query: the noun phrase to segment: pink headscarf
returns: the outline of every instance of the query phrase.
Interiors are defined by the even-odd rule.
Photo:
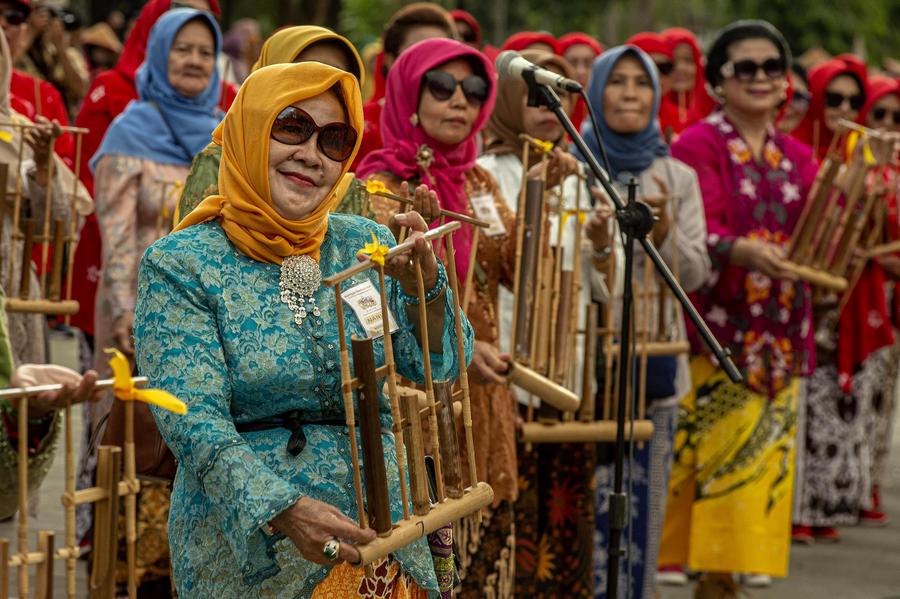
[[[404,51],[390,69],[387,79],[385,102],[380,121],[383,147],[368,154],[356,170],[357,176],[363,179],[376,172],[389,172],[404,180],[416,178],[437,192],[441,206],[445,209],[462,213],[469,213],[469,202],[464,189],[466,172],[474,166],[477,156],[476,136],[487,122],[492,112],[496,94],[496,76],[494,67],[480,52],[458,41],[441,38],[422,40]],[[444,145],[429,137],[421,126],[411,124],[410,117],[417,113],[422,80],[426,73],[448,62],[460,58],[468,58],[481,64],[490,85],[489,97],[482,107],[467,138],[456,145]],[[472,231],[470,226],[465,224],[454,236],[457,272],[463,281],[467,271],[471,246]],[[433,161],[428,170],[434,180],[433,185],[415,159],[420,148],[423,144],[433,151]]]

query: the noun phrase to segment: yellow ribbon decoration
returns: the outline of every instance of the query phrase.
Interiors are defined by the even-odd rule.
[[[553,142],[541,140],[536,138],[532,143],[540,153],[546,154],[550,153],[553,149]]]
[[[377,180],[372,179],[368,179],[365,184],[366,190],[368,194],[373,195],[380,194],[389,192],[384,182]]]
[[[0,131],[0,141],[7,142],[5,143],[9,143],[12,141],[13,137],[11,133],[6,131]]]
[[[368,255],[371,261],[379,265],[383,266],[385,262],[385,257],[390,249],[387,245],[380,244],[374,232],[371,232],[373,242],[365,244],[364,248],[357,252],[358,255]]]
[[[114,391],[116,398],[123,401],[141,401],[152,404],[177,414],[184,414],[188,411],[186,404],[167,392],[159,389],[137,389],[130,374],[130,367],[127,359],[118,349],[108,348],[104,352],[111,355],[109,363],[113,371]]]
[[[863,156],[866,164],[871,165],[876,164],[876,160],[870,146],[868,137],[859,131],[854,130],[848,135],[847,142],[847,152],[848,156],[852,155],[857,144],[862,138],[863,146]]]

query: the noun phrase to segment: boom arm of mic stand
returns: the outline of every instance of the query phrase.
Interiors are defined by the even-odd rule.
[[[736,383],[741,382],[743,378],[730,356],[730,352],[722,347],[694,306],[655,247],[648,240],[644,235],[637,239],[646,253],[651,259],[657,270],[682,306],[685,312],[694,324],[706,344],[730,379]],[[606,193],[614,203],[617,214],[621,214],[626,208],[621,198],[605,175],[596,158],[590,150],[568,116],[562,108],[558,95],[550,87],[538,84],[532,79],[529,83],[530,104],[533,87],[540,103],[549,107],[554,113],[584,157]]]

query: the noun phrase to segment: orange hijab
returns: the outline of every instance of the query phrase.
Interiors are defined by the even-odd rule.
[[[218,185],[220,194],[207,197],[177,225],[175,231],[217,218],[227,236],[242,253],[258,261],[279,264],[287,257],[307,254],[318,261],[320,246],[328,227],[328,214],[344,195],[354,178],[348,171],[359,148],[362,136],[363,120],[361,97],[357,79],[350,73],[316,62],[281,64],[265,67],[251,73],[245,81],[225,118],[213,133],[213,140],[223,147]],[[350,125],[359,133],[353,153],[344,163],[337,182],[317,208],[302,220],[290,220],[280,215],[272,204],[268,178],[268,152],[271,128],[277,115],[288,105],[325,93],[332,87],[338,88],[344,101]]]

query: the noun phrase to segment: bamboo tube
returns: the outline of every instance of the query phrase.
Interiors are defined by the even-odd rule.
[[[0,599],[9,599],[9,561],[10,557],[9,552],[9,541],[5,538],[0,538]]]
[[[36,589],[35,596],[39,598],[48,599],[53,599],[54,593],[54,532],[45,530],[38,533],[38,551],[45,556],[44,562],[37,566],[36,579]]]
[[[78,187],[80,179],[80,166],[83,134],[79,133],[75,135],[75,167],[70,204],[70,225],[68,239],[68,267],[66,272],[65,295],[66,299],[71,299],[74,273],[74,261],[78,243],[78,221],[76,208],[78,192]],[[65,315],[65,325],[69,326],[71,321],[70,314]]]
[[[643,332],[644,346],[643,351],[639,351],[640,363],[640,371],[639,380],[640,390],[638,398],[637,411],[637,419],[641,420],[645,417],[646,394],[646,385],[648,370],[648,356],[646,348],[650,341],[651,319],[651,286],[653,283],[653,265],[649,255],[645,255],[643,290],[644,303],[643,308]]]
[[[529,158],[528,143],[523,145],[523,152],[521,160],[523,165],[523,183],[520,187],[516,217],[516,236],[515,265],[513,290],[513,303],[512,326],[510,332],[510,348],[513,353],[517,345],[517,324],[519,320],[520,303],[520,292],[522,283],[521,268],[525,238],[525,221],[527,185],[527,174],[529,166]]]
[[[451,522],[456,521],[491,504],[494,494],[488,483],[480,482],[471,487],[463,497],[458,499],[449,499],[433,507],[427,514],[414,516],[409,519],[399,522],[390,536],[377,538],[372,543],[357,546],[361,559],[360,565],[364,566],[389,555]]]
[[[824,271],[807,266],[797,264],[787,261],[783,261],[781,265],[784,269],[795,274],[798,278],[815,286],[825,289],[838,292],[843,291],[848,287],[847,279],[841,277],[835,276]]]
[[[810,265],[816,268],[824,269],[828,267],[830,261],[835,240],[840,239],[849,216],[855,207],[864,187],[867,169],[863,159],[859,159],[850,164],[851,172],[848,176],[848,182],[843,211],[836,202],[828,215],[825,228],[821,239],[821,243],[817,245],[815,254]]]
[[[29,300],[32,268],[31,267],[32,256],[34,241],[34,235],[35,221],[27,218],[24,222],[24,241],[18,295],[21,300]]]
[[[108,506],[109,512],[109,525],[105,532],[108,536],[108,549],[106,553],[107,558],[105,578],[104,595],[105,599],[115,599],[116,577],[116,566],[118,555],[118,520],[120,496],[118,492],[118,482],[121,476],[121,463],[122,453],[120,448],[112,447],[110,454],[111,467],[108,475],[106,489],[109,494]]]
[[[387,371],[387,380],[388,394],[393,422],[392,429],[395,439],[395,449],[397,456],[399,483],[404,520],[410,517],[408,492],[404,467],[406,462],[404,440],[401,429],[401,419],[396,382],[396,369],[393,351],[392,338],[390,331],[390,321],[384,269],[384,265],[379,265],[377,269],[379,278],[379,292],[380,296],[383,327],[384,332],[383,337],[385,364]]]
[[[28,449],[27,445],[28,437],[28,401],[24,398],[20,398],[17,404],[17,414],[18,418],[17,427],[18,437],[17,446],[18,502],[18,555],[25,556],[28,552]],[[29,597],[29,572],[27,564],[22,563],[18,569],[18,587],[19,597],[25,598]]]
[[[13,284],[13,275],[17,258],[17,245],[16,241],[20,239],[19,234],[20,221],[22,205],[22,186],[21,165],[23,160],[24,142],[24,136],[20,135],[19,139],[18,152],[16,166],[16,179],[13,208],[13,215],[11,233],[10,258],[7,282],[7,288],[12,294]],[[6,198],[6,189],[4,188],[3,193]]]
[[[468,215],[448,210],[441,209],[439,213],[441,217],[448,218],[472,225],[479,228],[489,228],[490,224],[486,222]],[[406,207],[414,205],[414,200],[386,191],[381,191],[369,192],[369,195],[373,195],[393,200],[402,204]]]
[[[884,188],[880,190],[874,190],[867,194],[861,211],[853,215],[853,222],[842,238],[837,248],[831,273],[839,275],[845,275],[849,263],[862,235],[864,228],[868,222],[876,201],[882,199],[885,194]]]
[[[595,420],[596,398],[595,388],[596,374],[597,319],[597,310],[594,304],[589,303],[584,307],[587,311],[585,329],[585,337],[582,384],[581,404],[579,414],[579,419],[584,422],[591,422]]]
[[[381,433],[380,408],[375,371],[374,342],[371,338],[360,339],[352,338],[351,342],[355,374],[359,384],[357,402],[359,409],[360,433],[362,446],[366,499],[372,526],[380,536],[387,535],[391,530],[392,525],[389,494]]]
[[[437,409],[435,399],[434,382],[432,376],[427,311],[423,276],[419,256],[414,254],[413,260],[417,284],[417,295],[419,300],[420,340],[423,351],[423,364],[425,379],[426,395],[428,400],[430,413],[430,429],[434,454],[433,458],[436,476],[438,501],[443,502],[446,497],[443,474],[443,467],[439,449]]]
[[[448,270],[448,278],[454,302],[454,322],[457,345],[456,349],[459,372],[458,377],[462,399],[463,428],[466,442],[466,452],[469,474],[470,485],[474,486],[477,479],[476,463],[474,445],[472,416],[467,367],[464,357],[465,353],[462,326],[463,311],[460,305],[458,285],[458,276],[455,265],[455,249],[451,234],[444,237],[446,245],[449,265]]]
[[[616,422],[611,420],[602,421],[584,422],[577,421],[556,423],[550,425],[538,422],[527,422],[523,424],[521,439],[529,443],[588,443],[611,442],[616,439]],[[643,441],[651,441],[653,430],[653,423],[649,420],[635,420],[633,435],[630,427],[626,427],[626,440]]]
[[[137,599],[137,579],[136,560],[137,554],[136,541],[137,535],[136,498],[135,489],[140,487],[136,477],[134,427],[134,402],[126,401],[124,406],[125,414],[124,471],[125,482],[129,487],[129,491],[125,498],[126,548],[127,572],[127,580],[129,599]]]
[[[16,388],[0,389],[0,400],[4,400],[11,401],[45,392],[60,391],[64,389],[63,384],[49,384],[43,385]],[[95,390],[108,390],[113,388],[114,384],[114,379],[100,379],[95,384]],[[136,387],[142,387],[146,386],[148,381],[146,377],[133,377],[132,380]]]
[[[62,279],[62,265],[65,253],[64,221],[56,219],[54,228],[53,243],[52,267],[50,274],[48,292],[47,297],[52,301],[60,301],[61,297]]]
[[[516,318],[513,322],[516,344],[511,347],[514,357],[519,358],[530,356],[534,305],[539,288],[538,274],[538,265],[540,261],[541,241],[540,227],[542,218],[543,186],[542,181],[528,181],[524,214],[524,221],[521,226],[522,244],[521,258],[517,263],[517,278],[519,282],[517,293],[514,297]],[[519,253],[517,248],[517,259]]]
[[[578,395],[547,378],[535,371],[523,365],[512,362],[507,376],[511,383],[525,390],[558,410],[571,412],[577,410],[581,402]]]
[[[840,162],[827,157],[818,171],[807,200],[804,205],[788,247],[788,256],[795,260],[798,252],[807,248],[811,238],[820,221],[821,214],[830,192],[835,178],[840,168]]]
[[[866,256],[866,250],[864,249],[861,256],[856,261],[857,263],[848,280],[848,288],[843,293],[838,308],[838,314],[841,314],[849,301],[853,290],[864,272],[868,258]],[[871,229],[863,244],[864,248],[871,247],[883,232],[886,215],[884,210],[879,212],[878,224]]]
[[[336,317],[338,325],[341,369],[342,393],[345,415],[345,423],[348,428],[348,432],[354,481],[354,488],[356,495],[358,511],[358,520],[360,528],[368,528],[368,521],[363,500],[361,474],[359,463],[359,454],[356,437],[355,424],[355,418],[352,389],[352,378],[350,373],[349,358],[344,321],[340,282],[333,283],[335,294]]]
[[[79,303],[75,300],[64,300],[57,302],[46,300],[27,300],[19,298],[8,297],[3,300],[3,307],[6,312],[47,314],[56,315],[69,315],[77,313],[79,309]]]
[[[635,350],[639,353],[645,353],[650,357],[673,356],[689,353],[690,349],[690,344],[686,339],[681,341],[647,342],[648,343],[640,342],[635,345]],[[619,343],[613,343],[608,350],[614,355],[618,355],[619,347]]]
[[[71,402],[65,408],[64,424],[65,428],[64,438],[65,448],[65,495],[72,497],[76,490],[74,459],[74,439]],[[76,513],[74,504],[68,504],[63,500],[65,519],[65,542],[67,550],[74,554],[78,549],[76,537]],[[75,599],[77,583],[76,559],[74,555],[66,559],[66,594],[69,599]]]
[[[474,272],[477,265],[477,252],[480,239],[480,228],[474,228],[467,273],[463,292],[464,296],[462,303],[462,307],[463,311],[468,310],[471,298],[474,293],[473,283],[474,279]]]
[[[847,238],[849,229],[854,215],[860,207],[860,200],[863,196],[865,189],[866,170],[863,170],[859,180],[859,188],[853,187],[848,194],[845,205],[833,235],[829,239],[827,250],[821,263],[821,267],[833,272],[839,254],[849,241]],[[863,199],[863,206],[867,202]]]
[[[424,457],[425,451],[422,435],[422,427],[419,412],[417,394],[405,391],[400,391],[400,403],[403,416],[403,432],[404,442],[407,448],[408,468],[413,508],[413,513],[418,516],[426,515],[430,509],[427,475]]]
[[[49,151],[50,158],[47,165],[47,177],[48,183],[45,190],[42,234],[41,257],[41,266],[40,285],[43,298],[49,296],[48,291],[47,278],[49,269],[48,265],[50,234],[50,224],[52,217],[52,196],[54,187],[52,183],[54,175],[55,160],[52,159],[55,149],[55,137],[51,137]]]
[[[107,535],[106,530],[109,526],[109,513],[108,502],[111,498],[105,498],[94,505],[94,536],[90,577],[89,582],[89,596],[93,599],[103,599],[102,587],[104,580],[104,569],[108,560]],[[110,446],[101,446],[98,451],[95,480],[98,486],[106,488],[111,467]]]
[[[606,307],[606,311],[605,326],[607,330],[604,336],[604,384],[602,418],[604,420],[609,420],[611,416],[611,407],[613,392],[613,353],[614,329],[615,318],[614,317],[614,307],[615,303],[613,287],[610,287],[610,292]],[[614,270],[613,261],[610,259],[607,274],[607,280],[610,285],[614,285]]]
[[[553,363],[554,374],[551,378],[561,384],[565,384],[566,376],[566,371],[571,362],[567,348],[574,346],[577,338],[572,333],[572,328],[573,313],[578,313],[573,308],[573,300],[576,295],[574,272],[560,270],[559,275],[559,282],[558,315],[554,329],[554,340]]]
[[[439,447],[443,469],[444,484],[447,496],[452,499],[457,499],[463,496],[463,480],[460,461],[459,447],[453,415],[452,398],[452,383],[445,381],[434,381],[435,401],[438,405],[438,430],[440,442]]]

